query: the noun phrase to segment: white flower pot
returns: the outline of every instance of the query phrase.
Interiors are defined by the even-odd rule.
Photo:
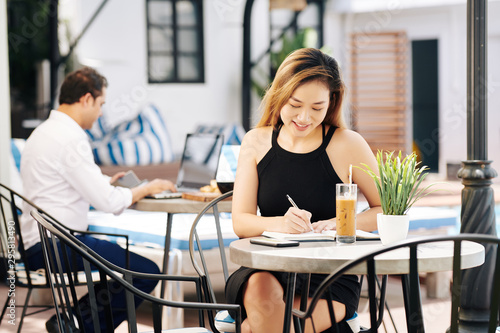
[[[377,216],[377,221],[378,231],[382,244],[386,245],[398,242],[406,239],[408,234],[409,226],[409,215],[385,215],[380,212]]]

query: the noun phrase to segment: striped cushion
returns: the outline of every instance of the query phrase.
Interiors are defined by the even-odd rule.
[[[224,145],[241,145],[242,140],[246,132],[242,126],[237,124],[228,124],[226,125],[215,125],[211,126],[205,125],[199,125],[195,132],[197,133],[224,134]]]
[[[158,109],[154,105],[149,105],[140,112],[137,117],[129,121],[123,123],[112,129],[108,128],[104,119],[99,119],[94,127],[87,132],[90,138],[96,163],[100,165],[124,165],[128,166],[156,164],[174,161],[174,157],[171,146],[171,143],[165,123]]]
[[[227,310],[222,310],[217,313],[215,319],[215,326],[219,332],[230,333],[236,332],[236,329],[235,320],[232,318]]]
[[[25,145],[26,140],[24,139],[11,138],[11,155],[9,156],[10,170],[10,186],[14,191],[22,192],[22,181],[20,171],[21,155]]]
[[[193,327],[191,328],[185,328],[173,329],[161,330],[162,333],[164,332],[167,333],[213,333],[205,328],[199,327]],[[142,332],[145,333],[153,333],[153,331],[149,331],[147,332]]]
[[[35,271],[29,271],[30,276],[32,285],[38,286],[42,285],[46,285],[46,274],[45,269],[42,268]],[[16,263],[16,272],[17,282],[24,285],[28,284],[27,272],[23,263]],[[79,283],[85,283],[86,279],[85,271],[78,271],[77,276]],[[97,270],[91,272],[94,281],[100,281],[99,273]],[[68,284],[68,278],[65,273],[65,280]],[[54,280],[56,279],[54,276]]]
[[[232,318],[227,310],[222,310],[224,311],[220,311],[216,314],[215,321],[215,325],[217,329],[221,332],[229,333],[236,332],[235,320]],[[355,313],[352,318],[346,321],[351,329],[353,333],[357,333],[360,331],[360,327],[359,318],[357,313]]]
[[[351,329],[353,333],[357,333],[360,332],[360,321],[357,313],[356,311],[352,318],[346,320],[347,323]]]

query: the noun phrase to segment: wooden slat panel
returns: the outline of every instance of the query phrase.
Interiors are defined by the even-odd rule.
[[[396,89],[378,89],[371,86],[362,87],[358,85],[359,86],[353,87],[349,90],[356,93],[355,96],[361,98],[365,96],[365,95],[372,94],[383,95],[381,94],[394,95],[404,95],[406,94],[406,90],[404,87],[400,87]]]
[[[406,100],[405,96],[397,95],[392,95],[394,96],[382,97],[373,97],[361,96],[351,99],[357,103],[366,103],[364,102],[371,103],[402,103],[406,102]]]
[[[362,113],[362,111],[402,111],[406,110],[406,106],[405,105],[397,106],[399,105],[387,106],[375,106],[377,105],[371,106],[363,106],[357,105],[354,109],[359,112]]]
[[[401,128],[405,128],[403,127],[407,125],[404,122],[400,121],[395,121],[391,122],[390,120],[384,121],[377,121],[375,120],[371,121],[367,121],[363,119],[358,119],[357,126],[359,130],[363,129],[363,130],[368,132],[374,128],[378,130],[383,127],[391,128],[390,133],[399,132],[401,131],[399,130],[394,130],[394,126],[397,126]]]
[[[408,45],[407,37],[405,32],[391,32],[367,33],[351,34],[351,77],[350,88],[354,127],[367,141],[375,153],[378,149],[389,150],[402,150],[406,153],[406,147],[411,146],[406,142],[407,114],[407,83],[406,76]]]

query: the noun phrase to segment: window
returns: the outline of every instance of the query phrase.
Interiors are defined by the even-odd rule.
[[[148,70],[148,79],[150,83],[185,83],[204,82],[203,24],[202,0],[149,0],[146,2],[147,10]]]

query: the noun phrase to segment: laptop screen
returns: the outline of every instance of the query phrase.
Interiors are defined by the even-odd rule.
[[[210,184],[210,180],[215,179],[219,160],[219,157],[223,143],[223,135],[219,134],[187,134],[179,171],[177,179],[177,188],[198,188]]]
[[[216,177],[217,182],[231,183],[235,181],[235,176],[236,174],[237,164],[241,145],[224,145],[221,152]]]

